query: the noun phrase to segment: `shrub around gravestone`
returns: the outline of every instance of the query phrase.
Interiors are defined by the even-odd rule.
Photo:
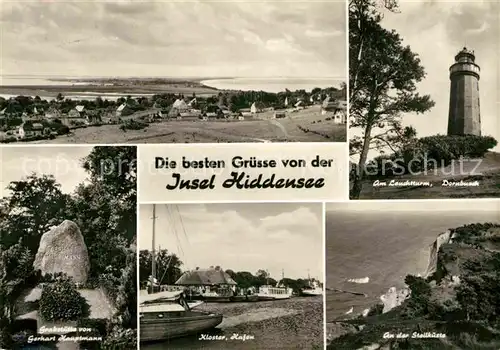
[[[45,285],[43,288],[39,304],[39,310],[42,317],[48,321],[62,321],[77,320],[78,318],[87,316],[90,308],[85,298],[81,296],[76,287],[75,283],[69,279],[63,278],[59,278],[55,282]]]

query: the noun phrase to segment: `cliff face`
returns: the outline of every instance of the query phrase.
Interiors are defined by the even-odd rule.
[[[439,251],[443,246],[452,242],[453,234],[451,230],[448,230],[440,234],[429,248],[429,259],[428,266],[424,275],[427,278],[436,274],[436,272],[442,270],[438,267],[440,266]],[[383,313],[388,312],[394,308],[401,305],[410,295],[410,290],[407,288],[398,289],[391,287],[387,293],[383,294],[380,298],[384,306]]]
[[[438,253],[440,249],[443,244],[451,243],[452,233],[449,229],[448,231],[441,233],[431,245],[429,249],[429,261],[428,266],[426,272],[424,276],[429,277],[433,275],[437,271],[438,265]]]

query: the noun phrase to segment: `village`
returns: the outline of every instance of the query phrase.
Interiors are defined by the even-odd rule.
[[[213,96],[191,96],[187,97],[182,94],[167,94],[144,97],[123,97],[116,100],[104,100],[98,96],[95,100],[73,100],[60,95],[49,101],[36,97],[17,96],[8,99],[0,98],[0,142],[6,143],[50,140],[64,135],[69,136],[81,129],[93,129],[104,126],[114,125],[117,132],[146,129],[149,125],[170,122],[179,122],[203,129],[202,122],[251,122],[292,119],[313,114],[315,118],[322,117],[326,121],[336,125],[346,125],[346,109],[345,90],[338,90],[334,88],[324,89],[317,88],[310,93],[301,90],[294,92],[288,91],[276,94],[264,92],[231,92],[225,91]],[[176,129],[176,124],[169,124],[169,129]],[[321,122],[316,120],[309,120],[310,123]]]

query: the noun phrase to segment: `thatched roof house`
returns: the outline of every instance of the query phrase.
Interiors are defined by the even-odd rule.
[[[203,269],[197,268],[197,269],[185,272],[175,283],[177,285],[192,286],[201,285],[205,286],[222,285],[238,285],[220,266],[215,266],[208,269]]]

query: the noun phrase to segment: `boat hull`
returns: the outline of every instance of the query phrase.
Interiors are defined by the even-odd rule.
[[[228,302],[232,301],[232,297],[213,296],[205,296],[200,300],[207,302],[217,302],[221,303],[224,302]]]
[[[177,317],[170,317],[162,318],[151,315],[146,318],[140,318],[140,342],[145,342],[162,341],[192,335],[215,328],[217,326],[224,320],[222,315],[211,314],[198,312],[188,312],[185,316]]]
[[[258,297],[254,295],[237,295],[239,296],[235,296],[231,297],[231,301],[234,302],[254,302],[258,301]]]

